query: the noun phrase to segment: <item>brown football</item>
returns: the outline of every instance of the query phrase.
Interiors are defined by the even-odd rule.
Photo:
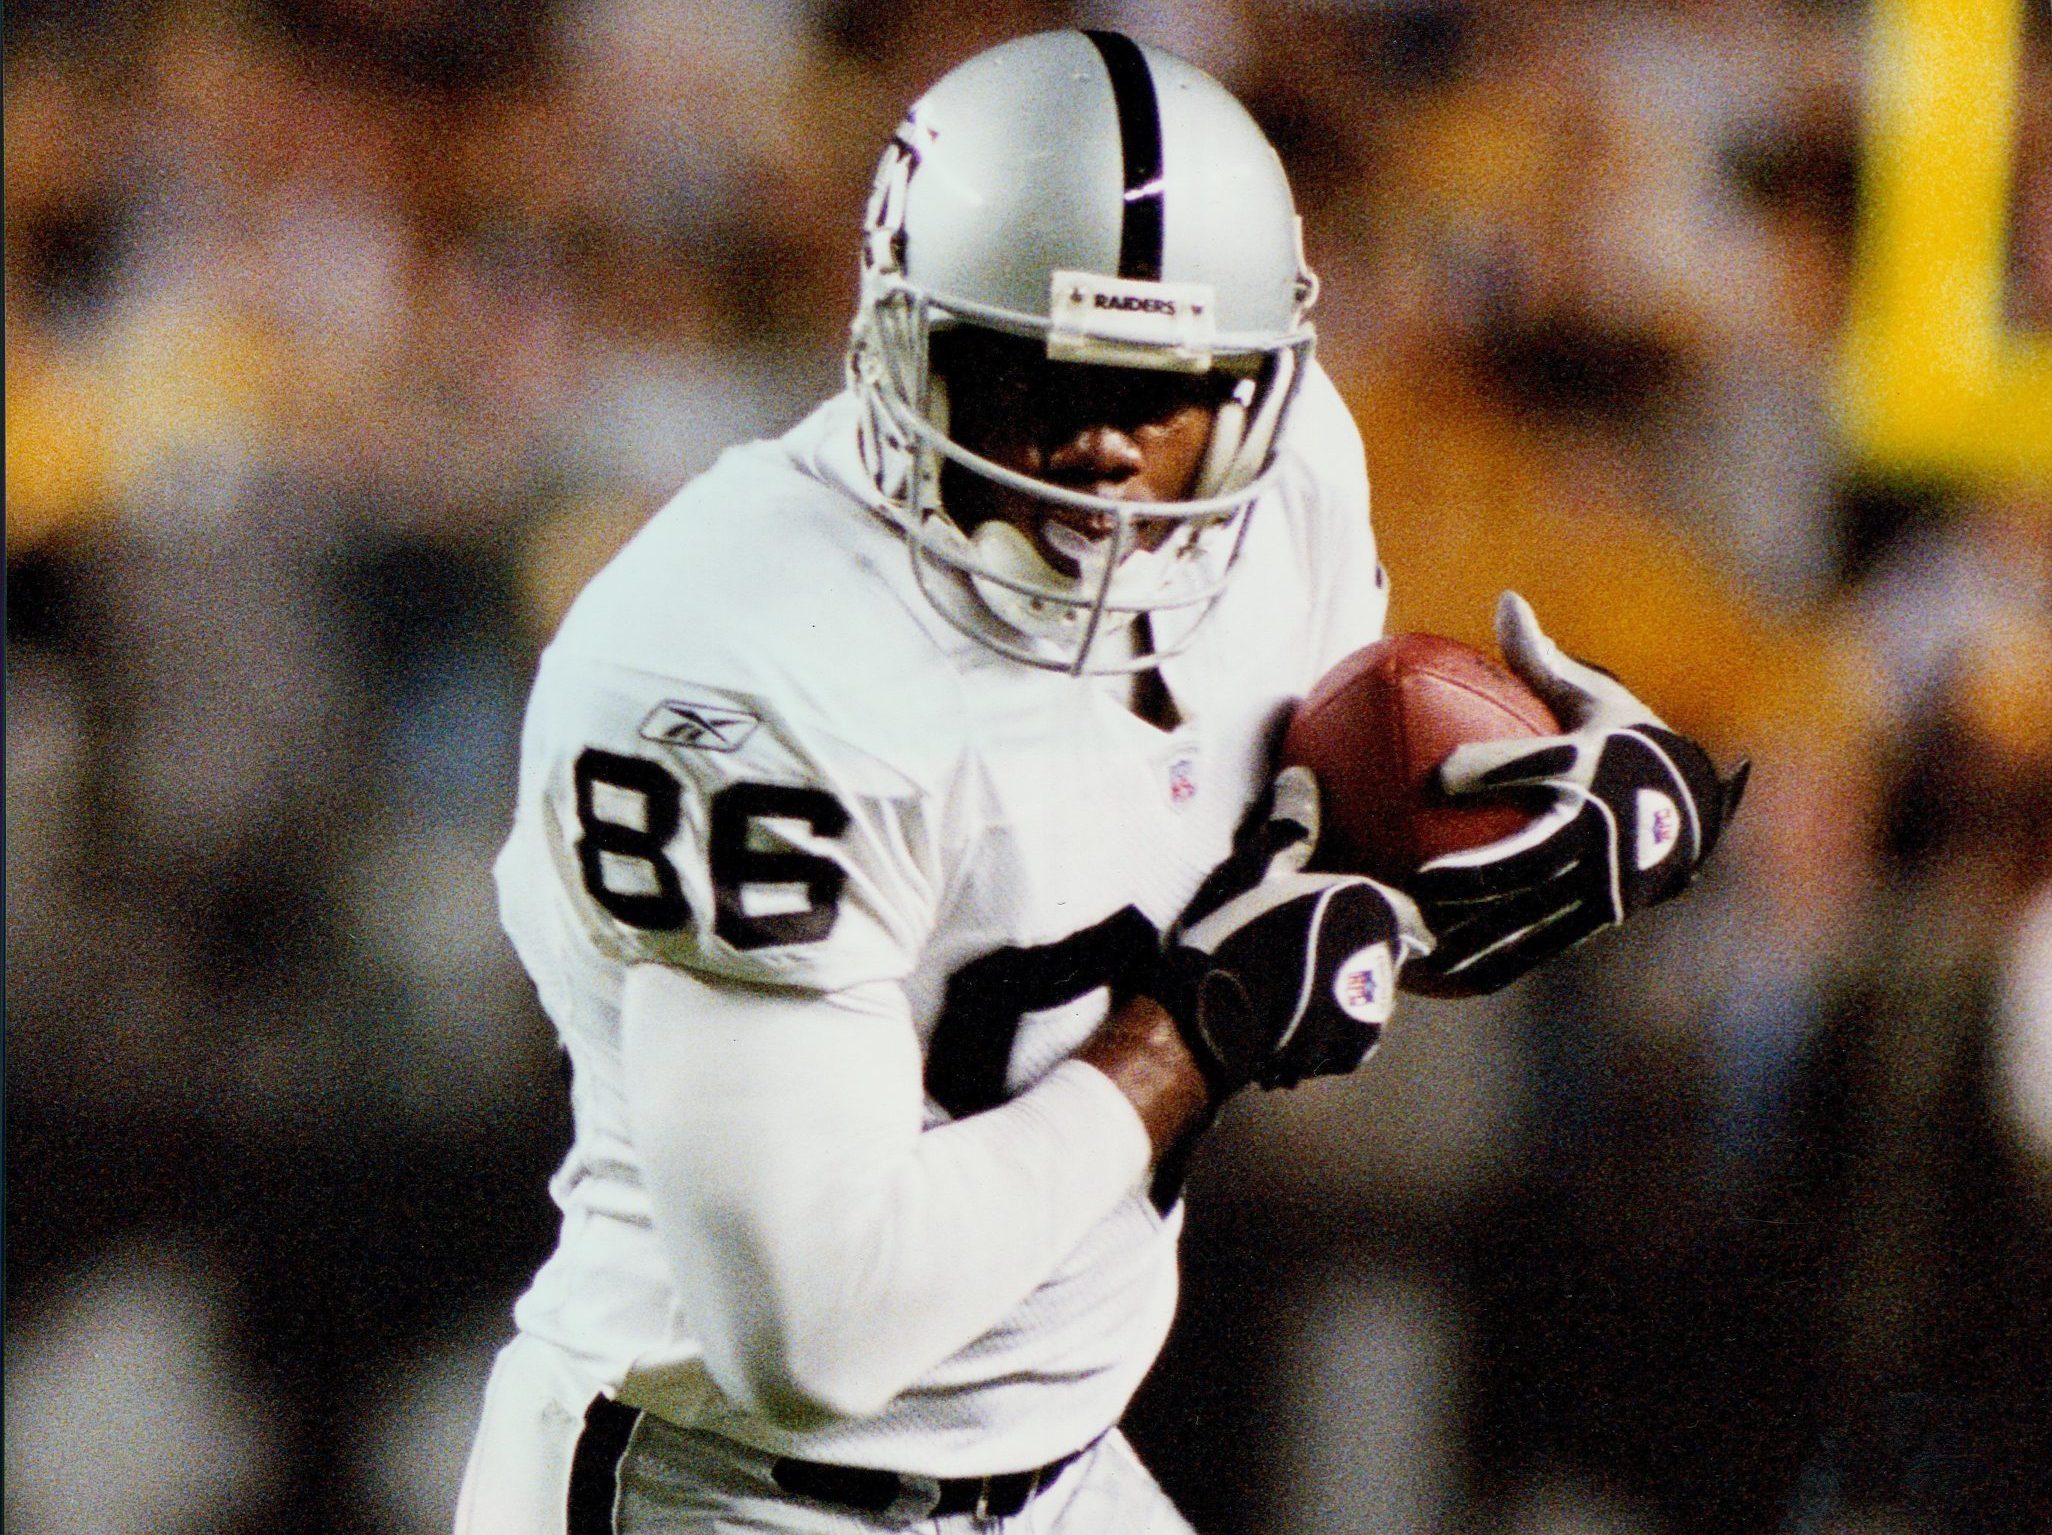
[[[1310,767],[1320,781],[1323,828],[1314,868],[1361,873],[1402,887],[1424,861],[1505,837],[1529,823],[1531,812],[1511,804],[1467,805],[1451,803],[1438,791],[1434,771],[1455,747],[1468,741],[1556,734],[1562,727],[1545,701],[1499,661],[1461,642],[1437,635],[1414,633],[1388,637],[1352,653],[1328,672],[1298,707],[1284,737],[1283,761]]]

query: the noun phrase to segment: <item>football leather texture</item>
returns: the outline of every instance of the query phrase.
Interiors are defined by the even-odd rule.
[[[1284,737],[1283,760],[1311,768],[1320,785],[1322,832],[1312,867],[1326,871],[1362,873],[1402,888],[1421,865],[1439,856],[1476,847],[1521,830],[1533,813],[1512,803],[1454,804],[1442,796],[1434,772],[1456,746],[1470,741],[1559,734],[1561,726],[1544,700],[1498,660],[1458,640],[1421,632],[1387,637],[1352,653],[1328,672],[1298,707]]]

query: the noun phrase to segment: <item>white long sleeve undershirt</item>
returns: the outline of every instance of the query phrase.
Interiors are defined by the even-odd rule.
[[[998,1108],[922,1132],[921,1056],[899,991],[882,985],[816,998],[711,985],[683,971],[643,964],[629,971],[622,1006],[629,1111],[658,1230],[714,1380],[737,1405],[791,1427],[874,1413],[924,1373],[990,1329],[1033,1290],[1145,1176],[1151,1148],[1136,1110],[1102,1072],[1066,1061],[1030,1090]]]

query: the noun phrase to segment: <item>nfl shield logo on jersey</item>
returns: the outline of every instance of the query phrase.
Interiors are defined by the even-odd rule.
[[[1194,757],[1183,755],[1174,759],[1168,766],[1168,793],[1171,804],[1179,808],[1190,802],[1197,793]]]

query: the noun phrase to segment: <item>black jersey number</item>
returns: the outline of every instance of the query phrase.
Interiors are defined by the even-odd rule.
[[[750,845],[755,821],[796,820],[823,837],[837,837],[848,827],[848,812],[829,794],[819,788],[736,783],[717,791],[709,807],[708,860],[715,901],[714,924],[716,935],[741,950],[824,939],[834,924],[846,872],[832,860],[802,851],[761,849]],[[691,913],[678,872],[665,850],[680,825],[681,785],[660,763],[591,748],[581,753],[573,767],[580,835],[574,847],[586,889],[602,908],[628,926],[648,931],[674,931],[690,923]],[[744,893],[750,885],[797,893],[801,905],[771,913],[749,914]]]
[[[1100,922],[1047,945],[998,949],[963,966],[949,980],[927,1057],[926,1088],[933,1100],[958,1119],[1005,1102],[1008,1071],[1016,1037],[1026,1014],[1062,1005],[1115,982],[1151,957],[1160,944],[1157,929],[1137,908],[1130,905]]]
[[[671,931],[685,926],[692,916],[677,872],[663,851],[680,823],[680,789],[675,779],[656,762],[591,748],[579,754],[573,769],[577,815],[582,834],[574,845],[586,889],[602,908],[626,925],[649,931]]]
[[[720,790],[710,803],[709,858],[715,897],[715,933],[739,950],[817,941],[828,935],[836,918],[846,870],[829,859],[799,851],[752,848],[750,833],[756,821],[789,820],[803,823],[816,835],[833,839],[847,830],[849,814],[832,795],[815,787],[735,783]],[[803,906],[770,914],[749,915],[744,905],[744,890],[752,885],[802,893]]]

